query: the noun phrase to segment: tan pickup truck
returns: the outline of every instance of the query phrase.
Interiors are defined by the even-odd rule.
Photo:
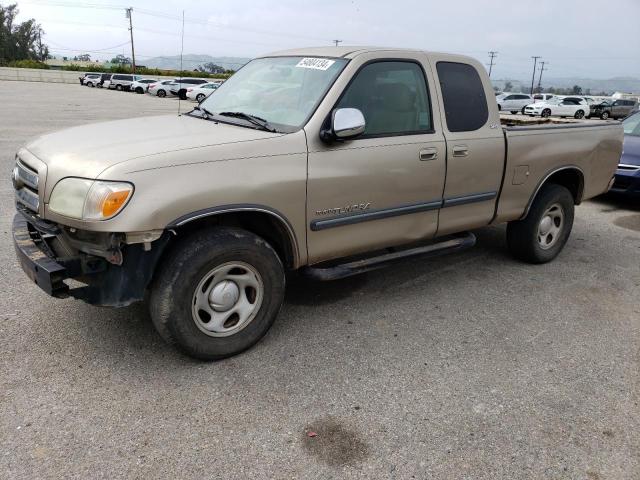
[[[281,52],[252,60],[190,113],[116,121],[78,127],[42,136],[19,151],[13,177],[17,209],[13,229],[16,252],[24,271],[41,289],[56,297],[72,296],[96,305],[123,306],[147,298],[153,321],[162,336],[193,357],[218,360],[252,346],[268,331],[283,304],[286,271],[297,270],[314,278],[328,280],[367,271],[402,259],[444,254],[474,245],[475,237],[468,230],[507,222],[508,247],[517,259],[537,263],[549,261],[561,251],[571,232],[575,204],[609,190],[622,151],[623,129],[617,121],[523,127],[502,127],[491,84],[481,63],[464,56],[408,50],[334,46]]]

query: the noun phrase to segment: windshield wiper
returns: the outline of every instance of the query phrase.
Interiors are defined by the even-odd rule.
[[[266,131],[272,132],[276,132],[276,129],[271,126],[268,121],[260,117],[242,112],[236,112],[229,111],[225,112],[221,112],[217,115],[226,116],[236,118],[244,119]]]
[[[215,115],[214,114],[208,110],[206,108],[199,105],[196,105],[193,109],[204,113],[207,117],[211,117]]]

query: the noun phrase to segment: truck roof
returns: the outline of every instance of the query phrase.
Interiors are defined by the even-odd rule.
[[[426,51],[418,49],[385,47],[367,46],[324,46],[320,47],[309,47],[272,52],[261,57],[288,56],[307,56],[318,57],[341,58],[353,58],[361,54],[367,53],[384,52],[391,55],[395,52],[422,54],[444,56],[446,55],[452,59],[467,60],[471,58],[467,56],[447,53]]]

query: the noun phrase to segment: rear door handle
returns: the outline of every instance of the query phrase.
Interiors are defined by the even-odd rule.
[[[468,156],[469,152],[468,146],[464,145],[454,145],[452,149],[452,153],[454,157],[464,157]]]
[[[420,161],[426,161],[433,160],[437,159],[437,149],[433,147],[432,147],[421,150],[419,153],[419,157]]]

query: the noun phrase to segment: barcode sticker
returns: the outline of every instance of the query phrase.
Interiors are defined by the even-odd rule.
[[[332,66],[335,62],[334,60],[319,58],[307,57],[309,58],[304,58],[300,60],[296,67],[301,68],[307,68],[321,70],[326,70]]]

